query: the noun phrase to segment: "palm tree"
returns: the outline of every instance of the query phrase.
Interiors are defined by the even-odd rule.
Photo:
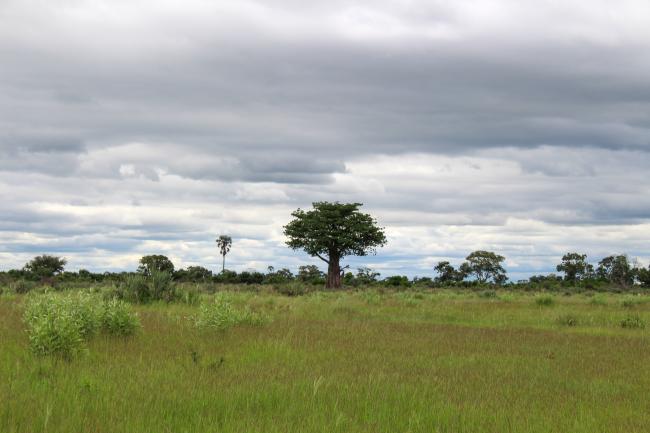
[[[222,267],[222,274],[225,270],[225,258],[226,254],[230,251],[230,248],[232,244],[232,238],[227,235],[220,235],[216,240],[217,245],[223,258]]]

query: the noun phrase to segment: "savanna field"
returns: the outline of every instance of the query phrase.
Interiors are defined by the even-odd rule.
[[[650,296],[623,294],[546,294],[441,289],[404,292],[370,289],[351,292],[319,291],[297,297],[262,291],[257,292],[225,291],[172,303],[156,302],[144,305],[105,302],[99,294],[7,294],[0,296],[0,433],[29,432],[396,432],[650,432],[650,329]],[[78,319],[86,324],[84,340],[70,340],[70,353],[45,353],[51,336],[49,326],[66,326]],[[72,321],[62,317],[71,304],[78,310]]]

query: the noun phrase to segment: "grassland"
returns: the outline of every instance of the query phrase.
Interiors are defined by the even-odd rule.
[[[293,298],[272,294],[230,293],[231,302],[268,315],[272,321],[261,326],[238,325],[225,331],[198,330],[192,323],[199,306],[162,303],[135,307],[143,327],[137,335],[125,338],[100,335],[90,341],[86,352],[70,361],[31,354],[23,320],[24,296],[0,296],[0,432],[126,432],[545,432],[650,432],[650,329],[621,327],[621,323],[630,316],[650,325],[650,298],[626,295],[562,296],[540,301],[541,295],[498,293],[479,294],[442,291],[420,293],[320,292]]]

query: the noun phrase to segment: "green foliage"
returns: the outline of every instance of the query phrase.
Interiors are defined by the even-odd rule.
[[[627,315],[620,323],[620,327],[628,329],[643,329],[646,325],[642,318],[638,315]]]
[[[316,265],[305,265],[299,267],[299,271],[297,277],[301,281],[305,283],[316,284],[323,284],[325,275]]]
[[[580,254],[574,252],[565,254],[562,258],[562,263],[556,266],[557,272],[563,272],[565,281],[574,282],[589,278],[593,273],[593,266],[586,262],[586,254]]]
[[[218,330],[222,331],[234,326],[243,324],[247,325],[258,326],[265,324],[269,321],[268,316],[253,311],[248,307],[241,309],[235,308],[229,300],[220,296],[216,296],[213,303],[205,303],[201,305],[199,315],[193,320],[197,328],[208,330]]]
[[[480,285],[490,281],[496,284],[502,284],[507,280],[506,271],[501,265],[505,258],[492,252],[479,250],[473,252],[466,257],[466,261],[460,266],[460,271],[463,276],[473,275]]]
[[[138,317],[132,311],[130,305],[118,299],[111,299],[103,303],[100,313],[101,328],[109,334],[120,336],[128,336],[134,334],[141,326]]]
[[[555,304],[555,299],[553,296],[549,295],[538,295],[535,300],[535,304],[539,306],[551,306]]]
[[[227,235],[220,235],[216,240],[216,242],[223,260],[222,263],[222,272],[225,271],[225,258],[228,252],[230,251],[232,243],[232,238]]]
[[[117,335],[131,335],[139,326],[138,318],[130,311],[128,306],[120,301],[102,301],[99,297],[85,293],[61,295],[47,293],[30,296],[26,304],[24,318],[27,328],[31,350],[38,355],[56,355],[68,359],[85,349],[85,342],[100,330]]]
[[[328,263],[328,270],[327,287],[340,287],[340,260],[349,255],[364,256],[375,251],[376,247],[382,246],[387,242],[383,229],[377,226],[375,219],[370,216],[359,211],[361,203],[315,202],[311,211],[305,211],[298,209],[291,214],[295,218],[284,227],[284,234],[288,237],[287,245],[293,249],[302,249],[312,256],[317,257]]]
[[[137,303],[146,303],[159,300],[170,302],[174,301],[177,297],[176,286],[170,273],[155,270],[148,274],[130,274],[125,277],[115,294],[118,298]]]
[[[326,255],[335,252],[339,258],[351,255],[364,256],[371,252],[378,246],[384,245],[386,240],[383,230],[376,225],[376,221],[369,215],[359,212],[360,203],[314,202],[312,211],[297,210],[291,214],[295,219],[285,226],[284,233],[289,239],[287,243],[292,249],[303,249],[312,256]]]
[[[13,292],[17,294],[24,294],[29,292],[35,288],[37,284],[34,282],[21,279],[20,280],[12,281],[9,285],[9,289]]]
[[[627,287],[634,283],[634,271],[630,264],[626,255],[618,255],[614,256],[610,256],[606,257],[600,261],[597,271],[599,278],[621,287]]]
[[[463,280],[464,276],[462,272],[458,271],[447,261],[441,261],[436,264],[434,270],[438,274],[435,279],[436,282],[442,284],[448,284],[458,282]]]
[[[49,278],[61,273],[67,263],[67,259],[48,255],[42,255],[34,258],[23,267],[24,271],[39,278]]]
[[[383,281],[384,285],[389,286],[387,287],[401,288],[405,288],[409,286],[410,284],[408,277],[404,276],[395,275],[387,278]]]
[[[30,348],[37,356],[56,355],[66,359],[70,359],[84,348],[84,337],[82,329],[87,329],[95,327],[80,323],[78,311],[71,299],[60,298],[44,295],[39,295],[30,298],[27,304],[24,316],[24,320],[27,326]]]
[[[164,273],[173,274],[174,270],[174,266],[170,259],[163,255],[149,255],[143,256],[140,260],[140,265],[138,268],[138,272],[146,276],[149,276],[156,272],[160,273]]]

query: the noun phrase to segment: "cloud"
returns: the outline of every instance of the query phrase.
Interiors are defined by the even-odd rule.
[[[233,249],[232,264],[240,269],[262,264],[297,264],[307,258],[284,249],[281,231],[292,210],[316,200],[362,201],[392,233],[390,246],[375,258],[364,258],[389,272],[428,273],[433,257],[460,257],[479,246],[505,250],[512,270],[550,270],[559,253],[552,243],[600,254],[609,249],[649,257],[644,229],[650,217],[649,186],[646,173],[650,157],[650,6],[641,0],[618,2],[615,14],[604,0],[552,3],[506,0],[483,0],[475,2],[334,1],[316,4],[290,0],[221,2],[189,1],[7,0],[0,5],[0,163],[2,267],[14,266],[38,250],[66,252],[75,266],[119,267],[143,252],[160,248],[181,263],[213,262],[212,237],[226,231],[239,237],[240,250]],[[605,246],[597,248],[588,232]]]

